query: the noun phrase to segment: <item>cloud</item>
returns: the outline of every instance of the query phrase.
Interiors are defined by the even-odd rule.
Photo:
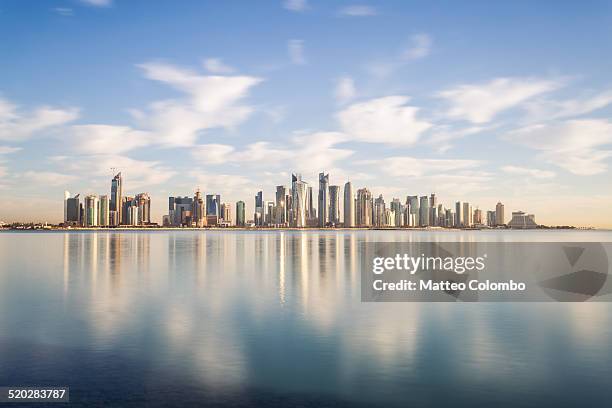
[[[432,126],[429,122],[416,118],[419,108],[405,105],[411,98],[404,96],[388,96],[351,105],[337,114],[337,118],[344,133],[353,138],[360,141],[401,145],[411,145],[417,142],[422,133]]]
[[[286,0],[284,1],[283,2],[283,7],[288,10],[295,12],[301,12],[306,11],[309,7],[307,0]]]
[[[22,150],[21,149],[20,147],[3,146],[0,146],[0,155],[9,154]]]
[[[547,179],[554,178],[556,174],[551,171],[543,170],[532,168],[521,167],[515,166],[504,166],[500,168],[503,172],[514,175],[525,176],[532,178],[541,179]]]
[[[339,14],[343,16],[356,17],[374,16],[378,13],[375,8],[370,6],[364,5],[350,5],[340,9]]]
[[[577,117],[605,107],[612,104],[612,90],[607,90],[590,96],[558,101],[547,99],[530,101],[526,106],[529,116],[532,120],[547,121],[555,119]]]
[[[428,56],[431,51],[433,41],[430,35],[423,33],[414,35],[410,38],[409,43],[406,48],[401,50],[395,55],[385,60],[381,60],[370,62],[366,65],[366,70],[371,74],[379,78],[384,78],[390,75],[394,72],[410,63]]]
[[[148,112],[138,112],[137,116],[144,128],[154,133],[158,143],[168,146],[190,146],[196,143],[200,132],[213,128],[232,128],[246,120],[253,111],[252,107],[243,103],[242,100],[247,97],[252,87],[260,83],[263,79],[247,76],[205,76],[166,63],[146,63],[139,66],[144,70],[146,78],[162,82],[184,93],[185,98],[164,100],[155,102],[150,105]]]
[[[477,124],[489,122],[498,114],[516,106],[535,96],[555,90],[561,86],[560,81],[547,80],[532,78],[497,78],[485,83],[475,84],[464,84],[438,93],[438,97],[445,99],[450,106],[446,114],[450,118],[470,121]]]
[[[222,59],[216,58],[209,58],[204,60],[203,64],[206,70],[212,73],[217,74],[229,74],[235,72],[234,68],[223,63]]]
[[[612,156],[612,150],[603,150],[604,146],[612,144],[612,123],[606,120],[596,119],[581,119],[549,124],[541,124],[524,127],[506,134],[503,139],[540,151],[539,158],[545,161],[563,168],[576,175],[592,175],[606,172],[608,168],[606,161]]]
[[[291,63],[297,65],[303,65],[307,62],[304,56],[304,44],[303,40],[296,39],[288,40],[288,52]]]
[[[80,0],[83,4],[96,7],[110,7],[112,4],[112,0]]]
[[[410,40],[411,44],[402,54],[402,59],[408,61],[420,59],[425,57],[429,55],[431,48],[433,42],[430,36],[426,34],[417,34],[412,36]]]
[[[73,174],[86,174],[88,178],[92,178],[97,177],[106,179],[111,176],[110,168],[115,168],[122,172],[125,179],[129,181],[129,185],[130,189],[144,189],[165,183],[175,175],[176,171],[159,161],[147,161],[134,159],[126,156],[113,154],[107,154],[105,155],[92,155],[76,157],[58,156],[51,158],[55,164],[59,165],[66,171]]]
[[[345,103],[355,98],[356,92],[354,81],[351,77],[345,76],[338,79],[336,83],[335,92],[335,97],[338,103]]]
[[[13,141],[22,141],[28,139],[38,132],[68,123],[78,118],[78,110],[73,108],[67,109],[60,109],[49,107],[40,107],[30,112],[21,112],[18,107],[7,100],[0,98],[0,140]]]
[[[347,158],[353,154],[352,150],[338,148],[336,145],[348,140],[346,136],[337,132],[317,132],[305,134],[299,134],[293,137],[288,145],[280,146],[264,141],[259,141],[248,145],[240,151],[229,145],[211,144],[199,145],[193,149],[192,156],[201,165],[238,164],[243,167],[274,169],[286,169],[290,167],[296,171],[307,173],[332,168],[335,164]]]
[[[448,125],[436,125],[432,130],[426,141],[426,143],[430,145],[440,153],[444,153],[454,146],[450,143],[455,140],[479,133],[493,128],[493,126],[483,127],[485,126],[473,126],[462,128],[454,128]]]
[[[396,156],[379,159],[361,161],[360,164],[372,165],[383,170],[387,175],[404,178],[411,177],[437,176],[441,173],[446,172],[472,169],[481,166],[483,162],[478,160],[452,159],[425,159],[408,156]]]
[[[78,179],[77,175],[72,175],[55,172],[47,171],[27,171],[17,177],[27,180],[28,183],[32,183],[36,186],[59,186],[66,185]]]
[[[72,126],[69,131],[69,146],[80,153],[87,154],[96,154],[123,153],[150,144],[152,140],[152,135],[148,132],[136,130],[126,126],[118,126],[94,124],[90,125],[80,125]]]
[[[71,17],[69,16],[74,16],[74,12],[72,8],[64,7],[57,7],[53,9],[56,13],[62,16]]]

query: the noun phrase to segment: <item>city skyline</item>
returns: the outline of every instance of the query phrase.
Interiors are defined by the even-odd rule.
[[[86,195],[81,203],[80,193],[73,196],[66,189],[64,197],[63,227],[107,228],[128,227],[181,227],[197,228],[218,227],[318,228],[424,228],[433,227],[456,228],[496,228],[531,229],[539,227],[534,214],[528,214],[520,210],[512,211],[507,223],[504,203],[498,201],[494,209],[483,212],[478,206],[468,201],[458,201],[449,207],[439,201],[435,192],[428,195],[405,195],[405,202],[395,197],[386,201],[382,193],[375,198],[367,187],[358,188],[356,196],[350,179],[343,186],[330,184],[330,173],[319,172],[319,183],[316,201],[313,195],[313,190],[299,173],[292,173],[290,189],[283,185],[277,185],[274,200],[266,200],[261,189],[254,196],[254,209],[252,220],[247,217],[245,201],[230,203],[222,201],[219,193],[203,194],[200,188],[196,189],[193,196],[169,196],[167,214],[162,217],[161,224],[151,217],[151,198],[148,193],[140,193],[130,196],[122,196],[124,180],[120,171],[112,177],[110,188],[111,195]]]
[[[129,182],[123,193],[149,192],[152,219],[161,220],[169,205],[162,198],[183,192],[191,197],[198,186],[204,194],[219,192],[227,202],[244,201],[247,215],[255,212],[253,195],[262,189],[265,199],[273,199],[280,184],[289,189],[290,169],[304,175],[310,186],[299,198],[318,206],[318,173],[331,174],[330,184],[341,187],[322,199],[338,204],[329,211],[343,213],[343,185],[350,179],[356,196],[367,185],[374,201],[382,193],[388,206],[394,196],[405,202],[405,193],[443,197],[449,207],[462,200],[479,203],[483,218],[502,199],[508,211],[524,209],[537,214],[539,224],[611,228],[612,94],[611,68],[612,4],[594,1],[587,5],[544,1],[446,3],[443,8],[427,2],[345,2],[301,1],[290,7],[286,1],[244,2],[233,8],[214,2],[71,1],[29,3],[7,0],[0,7],[0,33],[4,39],[0,86],[0,193],[9,198],[0,207],[0,221],[62,222],[61,190],[81,191],[81,198],[104,191],[110,208],[119,211],[107,184],[118,168]]]

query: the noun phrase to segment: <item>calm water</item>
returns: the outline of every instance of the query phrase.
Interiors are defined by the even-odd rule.
[[[552,303],[524,304],[488,304],[360,303],[359,244],[365,241],[431,240],[544,241],[612,241],[612,232],[579,231],[495,232],[406,232],[402,231],[302,232],[159,231],[144,232],[0,233],[0,385],[70,385],[73,405],[126,406],[224,406],[441,406],[610,406],[612,402],[612,303],[565,304]]]

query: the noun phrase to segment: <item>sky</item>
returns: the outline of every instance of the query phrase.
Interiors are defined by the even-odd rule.
[[[150,192],[154,222],[167,212],[167,196],[192,196],[196,188],[222,196],[224,202],[246,201],[250,219],[256,192],[263,189],[265,200],[273,200],[275,185],[290,185],[291,172],[299,172],[317,190],[317,173],[329,172],[331,185],[352,181],[354,189],[365,187],[386,200],[435,193],[447,208],[462,200],[486,212],[502,201],[508,214],[516,209],[535,214],[539,224],[612,227],[612,3],[604,1],[575,2],[555,1],[332,1],[314,0],[220,1],[72,0],[42,1],[0,0],[0,221],[62,221],[64,190],[82,194],[109,194],[113,168],[123,171],[125,195]]]

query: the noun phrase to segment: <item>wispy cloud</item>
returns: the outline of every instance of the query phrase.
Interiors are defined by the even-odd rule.
[[[0,99],[0,140],[13,141],[22,141],[27,139],[39,132],[71,122],[78,118],[79,114],[78,109],[74,108],[63,109],[50,107],[46,106],[37,108],[30,112],[24,112],[16,105],[5,99]]]
[[[563,84],[559,81],[534,78],[497,78],[487,82],[476,84],[463,84],[438,93],[438,97],[445,99],[449,106],[446,114],[449,118],[469,121],[476,124],[482,124],[491,121],[495,116],[504,111],[515,107],[531,98],[557,89]]]
[[[365,5],[351,5],[344,7],[339,10],[339,14],[343,16],[356,17],[360,17],[373,16],[377,14],[377,10],[373,7]]]
[[[30,183],[37,185],[56,186],[62,186],[74,181],[78,179],[78,176],[69,174],[65,174],[56,172],[48,171],[27,171],[22,174],[15,176],[25,180]]]
[[[0,146],[0,155],[4,155],[13,153],[21,150],[23,148],[19,147],[4,146]]]
[[[410,40],[410,44],[406,50],[401,54],[402,59],[409,61],[423,58],[429,55],[432,46],[433,40],[429,35],[421,33],[412,36]]]
[[[139,65],[143,70],[147,78],[166,84],[184,93],[185,98],[164,100],[152,103],[147,112],[136,112],[144,129],[155,133],[158,143],[170,146],[188,146],[196,143],[200,131],[213,128],[231,128],[241,123],[253,112],[253,107],[242,102],[248,95],[252,87],[260,83],[262,79],[249,76],[207,76],[166,63],[151,62]]]
[[[553,178],[556,176],[555,172],[533,168],[522,167],[518,166],[504,166],[500,168],[504,172],[508,174],[523,176],[539,179],[548,179]]]
[[[297,12],[301,12],[306,11],[309,7],[307,0],[284,0],[282,4],[284,8],[290,11]]]
[[[407,105],[411,98],[404,96],[389,96],[358,103],[351,105],[337,114],[337,118],[344,133],[356,140],[375,143],[382,143],[400,145],[411,145],[417,142],[423,132],[430,128],[432,124],[423,119],[416,118],[419,108]]]
[[[219,58],[209,58],[204,60],[203,64],[206,70],[212,73],[219,74],[230,74],[236,71],[234,68],[226,64]]]
[[[297,39],[292,39],[288,41],[288,50],[289,58],[292,64],[298,65],[302,65],[306,63],[306,60],[304,54],[304,41]]]
[[[62,16],[71,17],[69,16],[74,16],[74,11],[72,8],[66,7],[57,7],[53,9],[56,13]]]
[[[337,80],[334,94],[337,102],[340,103],[345,103],[355,98],[356,94],[356,90],[355,86],[354,81],[351,77],[345,76],[338,79]]]
[[[603,108],[612,104],[612,90],[609,89],[604,91],[590,95],[571,99],[562,100],[542,99],[530,101],[526,105],[529,120],[546,121],[563,118],[569,118],[578,117]]]
[[[153,139],[150,132],[135,130],[126,126],[117,126],[97,124],[92,124],[88,125],[78,125],[70,127],[67,131],[68,135],[66,139],[70,147],[78,153],[87,154],[105,154],[110,152],[119,153],[123,153],[139,147],[143,147],[152,143]]]
[[[113,1],[111,0],[80,0],[83,4],[96,7],[109,7],[112,5]]]
[[[593,175],[605,172],[608,168],[607,162],[612,155],[612,150],[606,150],[606,146],[612,145],[612,123],[606,120],[596,119],[580,119],[551,124],[543,124],[528,126],[505,134],[503,138],[509,141],[540,151],[540,159],[565,169],[570,172],[577,175]]]

